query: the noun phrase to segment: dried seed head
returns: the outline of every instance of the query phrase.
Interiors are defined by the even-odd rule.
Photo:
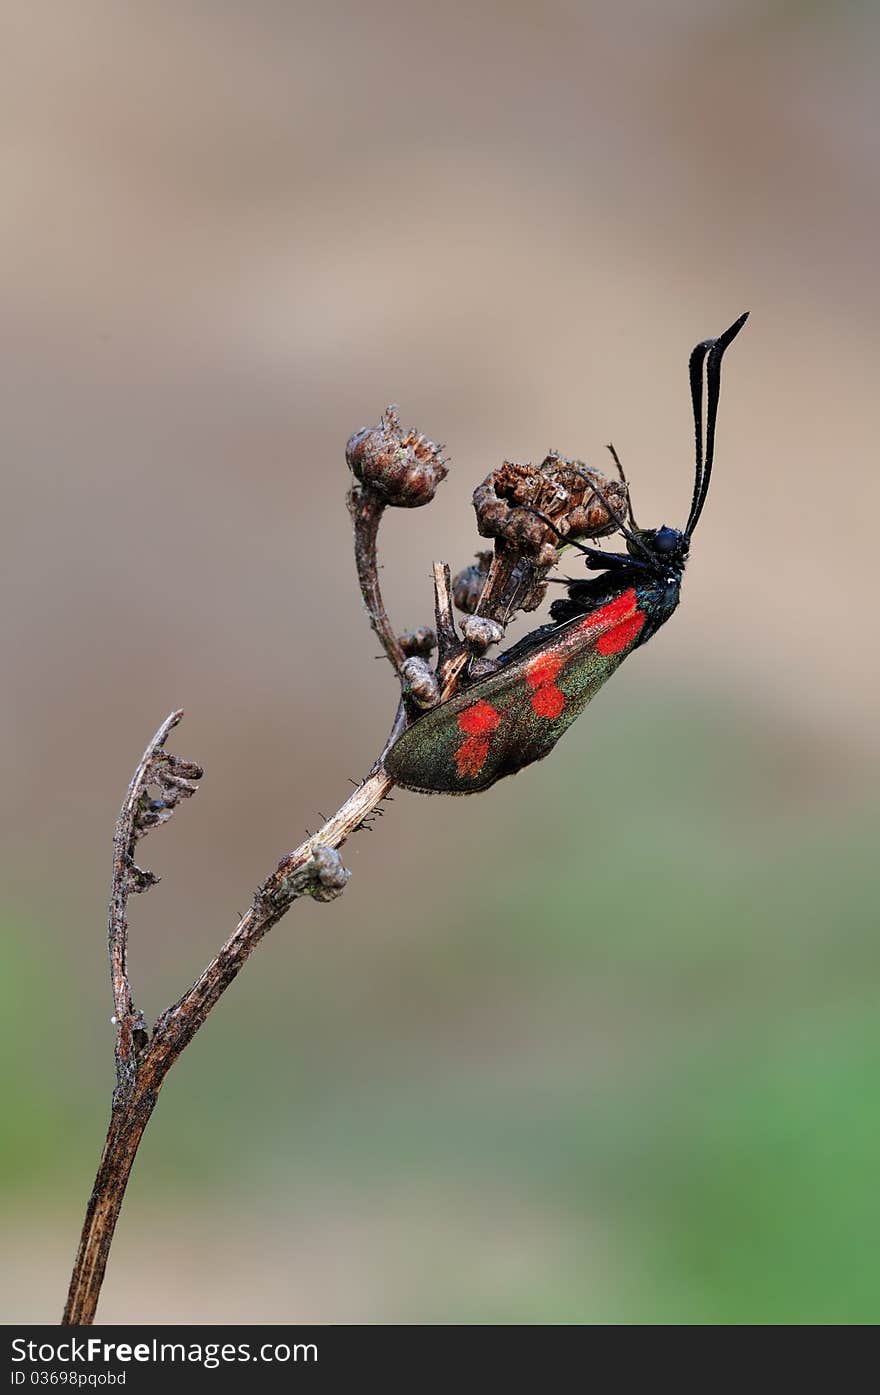
[[[439,700],[439,685],[437,676],[424,659],[417,657],[410,657],[405,660],[400,670],[404,693],[411,698],[418,707],[425,709],[435,706]]]
[[[559,536],[531,510],[538,510],[550,520],[564,537],[597,537],[614,531],[617,525],[611,513],[594,489],[599,490],[614,511],[620,514],[626,510],[626,495],[624,485],[579,462],[569,460],[553,452],[539,466],[506,461],[488,476],[473,494],[479,532],[482,536],[498,538],[542,567],[553,565],[560,542]]]
[[[136,807],[134,823],[134,836],[138,840],[152,829],[170,820],[179,802],[197,792],[198,782],[204,775],[203,769],[195,763],[162,750],[155,751],[145,772],[144,783]],[[159,793],[156,798],[150,793],[151,789],[157,789]],[[144,890],[145,886],[139,886],[137,890]]]
[[[429,627],[422,627],[413,631],[408,631],[399,636],[399,643],[404,656],[428,659],[437,645],[437,638],[434,630]]]
[[[504,629],[502,625],[491,619],[470,615],[461,624],[461,632],[470,647],[476,652],[482,654],[492,645],[500,642],[504,635]]]
[[[455,577],[452,584],[452,593],[454,602],[457,608],[467,614],[474,614],[482,594],[493,556],[492,551],[482,551],[476,555],[476,561],[459,572]]]
[[[395,407],[389,406],[376,427],[362,429],[350,438],[346,448],[347,463],[358,480],[377,491],[391,506],[413,508],[429,503],[433,498],[439,483],[446,477],[448,470],[441,456],[441,448],[414,430],[403,431]]]

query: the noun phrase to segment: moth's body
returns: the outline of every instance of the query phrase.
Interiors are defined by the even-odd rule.
[[[703,342],[694,349],[689,364],[696,442],[696,472],[690,513],[685,528],[638,529],[629,509],[630,527],[605,504],[626,540],[627,552],[611,553],[574,542],[597,577],[567,581],[567,595],[550,606],[552,623],[541,627],[498,657],[496,671],[462,686],[455,696],[417,718],[396,740],[385,756],[385,768],[399,785],[423,792],[466,794],[485,790],[499,780],[546,756],[627,656],[653,636],[677,608],[692,535],[702,511],[711,474],[722,355],[747,318],[743,316],[717,339]],[[703,439],[703,364],[706,368],[706,431]]]

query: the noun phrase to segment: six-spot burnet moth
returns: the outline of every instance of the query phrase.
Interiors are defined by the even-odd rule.
[[[536,630],[499,657],[497,670],[461,689],[454,697],[425,713],[398,737],[385,756],[385,768],[398,784],[417,791],[456,794],[479,792],[546,755],[632,650],[647,642],[676,609],[692,536],[702,512],[712,473],[722,356],[748,318],[745,313],[719,337],[699,343],[690,354],[689,368],[696,446],[695,478],[690,512],[684,528],[640,529],[630,506],[626,520],[609,509],[626,543],[626,552],[610,553],[575,542],[589,570],[601,572],[600,576],[568,583],[566,597],[550,606],[552,622]]]

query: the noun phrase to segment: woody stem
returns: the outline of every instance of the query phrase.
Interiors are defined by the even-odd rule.
[[[130,1058],[123,1086],[115,1092],[107,1136],[87,1209],[63,1318],[62,1325],[87,1325],[93,1323],[113,1237],[136,1153],[166,1075],[235,978],[258,943],[300,896],[310,895],[319,900],[329,899],[343,888],[348,875],[331,850],[338,850],[395,785],[378,760],[367,778],[317,832],[286,856],[255,892],[251,905],[218,953],[187,992],[158,1018],[149,1041]],[[114,982],[119,959],[114,961]]]
[[[349,492],[347,503],[354,527],[354,548],[358,580],[371,625],[396,673],[400,673],[405,656],[386,611],[378,579],[377,548],[378,530],[386,504],[384,499],[367,485],[355,486]]]

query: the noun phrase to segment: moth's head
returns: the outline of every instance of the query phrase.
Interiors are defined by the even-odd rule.
[[[634,557],[645,561],[648,555],[656,564],[658,572],[669,570],[681,572],[687,561],[690,540],[688,535],[680,530],[664,525],[657,529],[639,529],[635,531],[633,540],[627,540],[627,550]]]
[[[746,312],[718,338],[703,341],[694,348],[689,359],[689,374],[694,422],[695,470],[691,507],[685,526],[681,530],[664,525],[656,529],[642,529],[637,526],[630,503],[628,507],[628,520],[608,509],[625,541],[628,553],[640,567],[672,582],[680,579],[687,561],[690,541],[703,510],[712,474],[716,425],[721,379],[721,362],[725,352],[748,318]],[[624,483],[625,479],[615,451],[610,447]]]

